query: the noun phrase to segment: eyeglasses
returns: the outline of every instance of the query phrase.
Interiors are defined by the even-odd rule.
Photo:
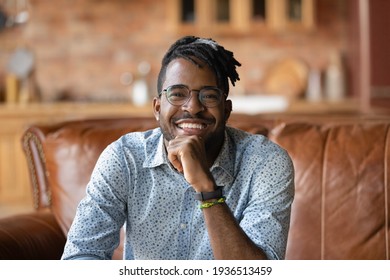
[[[181,106],[188,102],[190,99],[193,91],[197,91],[199,100],[204,106],[209,108],[217,106],[222,102],[223,96],[227,96],[219,88],[210,86],[204,87],[199,90],[190,90],[187,86],[183,85],[172,85],[163,90],[160,94],[165,93],[167,99],[169,103],[175,106]]]

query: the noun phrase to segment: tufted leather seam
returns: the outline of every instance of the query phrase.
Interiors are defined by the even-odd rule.
[[[385,237],[386,259],[390,260],[390,254],[389,249],[390,251],[389,236],[389,212],[390,210],[388,204],[389,206],[389,186],[388,169],[389,168],[388,163],[388,158],[390,158],[389,152],[390,140],[390,125],[388,125],[387,128],[386,136],[385,141],[384,162],[384,192],[385,206]]]
[[[326,158],[328,154],[329,142],[330,136],[333,130],[331,127],[326,136],[324,145],[322,171],[321,186],[321,259],[324,260],[325,258],[325,224],[326,226],[325,219],[326,197],[326,183],[325,185],[326,180],[327,166],[327,162]]]

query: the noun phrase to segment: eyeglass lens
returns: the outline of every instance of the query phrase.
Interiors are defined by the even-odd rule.
[[[191,97],[191,91],[185,86],[172,86],[166,89],[166,96],[169,102],[173,105],[179,106],[185,104]],[[220,103],[222,95],[221,91],[217,88],[213,87],[206,87],[198,90],[198,97],[200,101],[204,106],[208,107],[212,107],[216,106]],[[192,91],[197,91],[196,89]]]

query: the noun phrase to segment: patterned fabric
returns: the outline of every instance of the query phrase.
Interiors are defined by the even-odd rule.
[[[124,259],[214,259],[199,202],[194,199],[194,190],[186,181],[183,175],[177,172],[168,161],[160,128],[143,132],[138,132],[125,135],[107,147],[100,157],[87,187],[87,194],[80,204],[74,221],[70,230],[62,259],[82,258],[87,259],[110,259],[114,250],[119,243],[119,231],[124,224],[126,231],[126,241],[124,247]],[[294,175],[292,162],[287,152],[263,136],[250,134],[227,126],[223,147],[211,170],[218,186],[224,186],[223,191],[228,206],[244,231],[254,243],[261,247],[270,259],[284,259],[289,226],[291,205],[294,194]]]

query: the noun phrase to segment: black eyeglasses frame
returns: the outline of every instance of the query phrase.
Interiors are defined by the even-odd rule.
[[[204,103],[201,98],[203,96],[200,94],[198,94],[198,99],[202,105],[208,108],[212,108],[217,106],[222,102],[223,98],[222,99],[223,95],[226,99],[227,95],[227,94],[223,92],[220,88],[213,86],[206,86],[199,89],[190,89],[187,85],[181,84],[177,84],[169,86],[161,91],[158,96],[159,96],[160,98],[163,93],[167,93],[170,89],[174,87],[178,87],[187,89],[189,93],[189,97],[181,103],[177,103],[177,104],[172,103],[170,99],[167,96],[167,100],[171,105],[176,106],[182,106],[188,102],[192,97],[192,91],[196,91],[200,93],[204,90],[210,89],[215,90],[220,93],[220,98],[217,104],[211,106],[204,104]]]

